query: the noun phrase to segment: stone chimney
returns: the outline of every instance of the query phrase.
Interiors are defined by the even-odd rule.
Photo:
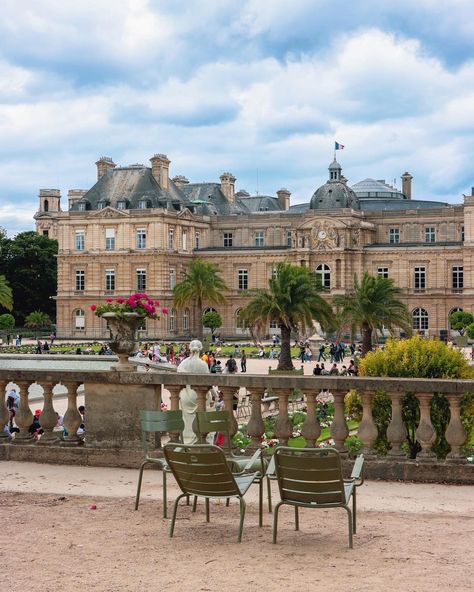
[[[189,184],[189,181],[185,176],[181,175],[176,175],[172,180],[173,183],[178,187],[180,187]]]
[[[99,160],[95,163],[97,167],[97,176],[98,180],[109,170],[113,170],[116,166],[111,157],[104,156],[99,158]]]
[[[163,154],[155,154],[150,160],[152,167],[152,174],[155,179],[159,185],[163,190],[167,191],[169,186],[169,165],[171,161]]]
[[[401,176],[402,182],[402,192],[405,196],[407,200],[408,199],[411,200],[412,196],[412,180],[413,178],[411,174],[407,172],[406,172]]]
[[[87,192],[87,190],[83,189],[70,189],[67,194],[68,200],[68,208],[71,209],[73,205],[83,197]]]
[[[283,210],[288,210],[290,205],[290,199],[291,193],[288,189],[284,188],[282,188],[275,193],[277,193],[278,201],[280,205]]]
[[[235,201],[235,184],[236,178],[232,174],[228,172],[224,172],[220,177],[221,185],[221,190],[229,202],[234,203]]]

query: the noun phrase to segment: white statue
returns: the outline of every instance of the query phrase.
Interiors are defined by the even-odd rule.
[[[184,444],[193,444],[197,443],[197,437],[193,430],[193,422],[195,418],[197,409],[197,393],[192,389],[190,385],[186,385],[180,392],[179,396],[180,400],[180,407],[182,411],[184,423],[183,440]],[[178,367],[177,373],[200,374],[209,374],[209,369],[207,363],[200,359],[200,354],[202,347],[202,343],[198,340],[193,340],[190,344],[191,355],[183,360]],[[212,400],[211,392],[207,392],[206,408],[210,408]]]

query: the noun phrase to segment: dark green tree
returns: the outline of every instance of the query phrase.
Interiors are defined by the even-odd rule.
[[[6,313],[8,314],[4,314],[0,315],[0,330],[9,331],[13,330],[15,326],[15,320],[13,316],[13,315]]]
[[[203,315],[202,319],[202,323],[203,327],[211,329],[211,333],[213,336],[216,329],[222,326],[222,318],[218,312],[214,311],[208,311]]]
[[[459,332],[463,336],[466,329],[469,325],[474,324],[474,317],[471,313],[463,311],[457,311],[452,313],[449,317],[449,321],[452,329]]]
[[[12,291],[4,275],[0,275],[0,306],[8,310],[12,310],[13,304]]]

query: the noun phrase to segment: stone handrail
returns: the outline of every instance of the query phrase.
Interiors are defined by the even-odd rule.
[[[446,463],[465,463],[461,450],[467,437],[460,418],[460,406],[465,393],[474,392],[474,380],[295,376],[255,375],[248,374],[200,375],[104,371],[24,370],[12,370],[0,369],[0,397],[10,380],[20,386],[20,405],[15,419],[20,431],[11,443],[7,433],[0,434],[0,444],[11,446],[28,445],[40,446],[44,449],[56,446],[82,447],[85,441],[76,434],[81,420],[76,401],[78,386],[84,385],[86,413],[86,435],[85,448],[124,450],[139,450],[140,444],[139,409],[159,409],[163,389],[170,391],[171,409],[178,409],[180,389],[187,384],[192,385],[198,396],[198,410],[205,410],[207,390],[216,385],[224,394],[224,407],[233,415],[232,432],[236,433],[237,425],[232,408],[234,392],[243,387],[250,392],[251,414],[247,428],[253,447],[259,446],[264,430],[261,400],[265,392],[271,391],[278,397],[279,409],[275,430],[280,443],[287,443],[292,434],[292,426],[288,416],[288,399],[294,389],[299,389],[306,398],[307,415],[301,431],[309,447],[314,447],[321,431],[317,418],[317,394],[326,390],[334,395],[335,414],[330,430],[335,446],[341,454],[346,455],[345,441],[349,433],[344,412],[344,396],[354,388],[361,396],[363,413],[357,434],[363,444],[364,455],[369,460],[377,458],[373,446],[377,436],[377,431],[372,415],[372,400],[376,391],[383,390],[391,400],[392,414],[387,434],[391,448],[387,456],[394,462],[406,456],[401,446],[406,439],[406,433],[401,414],[401,402],[407,392],[414,393],[420,404],[420,420],[415,434],[422,449],[417,458],[417,462],[433,463],[437,461],[431,449],[436,437],[430,416],[430,402],[434,393],[443,393],[449,402],[450,420],[444,436],[451,447]],[[44,405],[40,420],[44,433],[40,440],[34,441],[28,431],[32,418],[27,391],[33,383],[39,384],[44,392]],[[69,435],[59,442],[53,430],[56,422],[53,390],[57,384],[62,384],[68,392],[68,407],[63,423]],[[0,422],[2,428],[9,420],[5,405],[0,405]]]

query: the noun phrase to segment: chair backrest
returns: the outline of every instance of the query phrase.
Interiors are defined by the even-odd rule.
[[[185,445],[167,444],[164,448],[164,454],[169,467],[183,493],[212,497],[226,497],[240,495],[240,491],[236,483],[222,450],[218,446],[201,444],[195,445]]]
[[[169,411],[141,410],[140,415],[142,434],[142,442],[145,453],[147,453],[149,447],[148,436],[151,434],[157,434],[165,432],[176,432],[180,434],[180,440],[182,437],[182,433],[184,429],[184,423],[181,410]],[[161,443],[157,446],[161,448]]]
[[[222,411],[196,412],[197,426],[200,435],[215,432],[221,432],[225,437],[225,447],[229,452],[231,451],[230,436],[230,419],[228,411],[224,410]]]
[[[279,486],[282,501],[325,506],[345,504],[344,480],[342,474],[340,457],[338,451],[332,448],[321,449],[317,448],[310,449],[306,448],[277,447],[274,454],[276,474]]]

